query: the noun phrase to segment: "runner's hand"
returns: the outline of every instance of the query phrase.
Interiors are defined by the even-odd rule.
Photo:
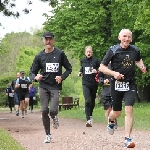
[[[58,82],[58,84],[62,82],[62,80],[61,76],[57,76],[55,77],[57,84]]]
[[[37,77],[36,75],[35,80],[40,81],[41,80],[43,76],[41,74],[37,74]]]
[[[146,70],[146,68],[147,67],[143,66],[141,67],[140,68],[140,69],[144,75],[147,71]]]
[[[114,72],[114,78],[117,80],[124,79],[124,75],[119,73],[120,72]]]

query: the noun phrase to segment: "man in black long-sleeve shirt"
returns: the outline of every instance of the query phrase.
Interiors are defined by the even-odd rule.
[[[40,52],[40,53],[36,55],[31,68],[30,71],[30,75],[31,79],[38,81],[39,81],[39,91],[40,99],[42,110],[42,119],[46,134],[46,138],[43,143],[50,143],[51,139],[50,128],[50,122],[49,113],[53,121],[53,126],[56,130],[58,128],[59,124],[57,116],[58,112],[59,98],[59,93],[62,88],[62,81],[66,79],[72,71],[72,67],[67,58],[67,57],[63,51],[59,49],[54,47],[55,40],[54,39],[54,34],[50,32],[46,32],[43,36],[43,42],[45,46],[45,49]],[[64,73],[62,73],[62,66],[66,69]],[[50,111],[48,106],[49,104],[49,98],[50,100]],[[40,71],[40,74],[37,73]]]
[[[98,87],[98,84],[95,79],[97,73],[98,67],[99,69],[100,61],[96,58],[92,57],[93,53],[92,48],[91,46],[86,46],[85,49],[85,55],[86,57],[81,60],[81,68],[78,75],[79,76],[83,75],[82,76],[82,81],[83,93],[85,100],[85,110],[87,123],[86,121],[86,127],[92,127],[92,120],[93,120],[92,116],[93,110],[95,106],[95,100]]]

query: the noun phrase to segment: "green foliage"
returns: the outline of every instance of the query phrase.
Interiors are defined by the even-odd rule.
[[[81,1],[77,0],[66,0],[60,1],[54,0],[49,3],[53,8],[52,12],[54,16],[49,16],[46,14],[44,14],[47,19],[45,23],[44,30],[49,30],[55,33],[56,41],[56,46],[66,51],[70,50],[69,56],[72,61],[74,57],[76,61],[84,56],[84,46],[90,45],[93,47],[94,55],[101,60],[104,54],[108,48],[118,42],[117,36],[119,31],[123,28],[128,28],[132,30],[133,34],[133,40],[132,44],[136,44],[139,48],[141,52],[142,57],[148,69],[148,74],[142,75],[138,68],[137,71],[137,76],[136,80],[138,85],[143,88],[149,84],[149,66],[150,62],[149,57],[149,46],[150,48],[149,39],[150,32],[149,23],[150,19],[149,18],[150,5],[148,0],[141,1],[139,0],[92,0],[94,1],[84,0]],[[0,78],[6,76],[14,76],[16,71],[25,70],[28,74],[31,63],[34,57],[35,53],[42,49],[42,43],[39,37],[43,32],[42,30],[34,33],[33,36],[30,34],[25,32],[21,33],[15,33],[7,34],[3,40],[2,38],[0,45],[0,49],[1,53],[0,60],[1,65],[0,70],[1,73]],[[65,95],[70,95],[70,93],[76,93],[74,95],[80,95],[82,90],[80,80],[75,74],[78,72],[75,64],[75,69],[73,65],[73,72],[66,80],[63,84],[63,89],[62,93]],[[72,63],[74,66],[75,62]]]
[[[11,137],[9,133],[4,130],[0,129],[0,149],[3,150],[16,150],[14,149],[19,150],[26,150],[22,147],[21,146],[16,140],[15,140]]]
[[[20,50],[20,55],[18,55],[16,62],[16,70],[20,72],[22,70],[24,70],[27,76],[29,75],[30,68],[32,64],[33,60],[35,56],[35,55],[39,53],[40,49],[39,47],[33,47],[35,48],[29,47],[22,47]]]
[[[81,57],[79,58],[83,57],[83,55],[84,47],[88,45],[92,45],[94,50],[94,55],[96,55],[100,57],[103,53],[103,51],[107,49],[109,45],[103,42],[109,41],[110,35],[110,29],[107,27],[111,24],[111,20],[110,15],[108,11],[110,2],[106,1],[107,2],[102,1],[91,1],[83,0],[81,1],[71,0],[69,1],[64,1],[64,3],[53,10],[54,16],[50,16],[44,15],[46,16],[48,21],[45,24],[45,30],[50,30],[55,33],[56,37],[57,45],[62,48],[66,48],[70,49],[74,51],[74,56]]]
[[[8,83],[12,81],[14,79],[11,77],[7,77],[0,79],[0,105],[1,107],[5,107],[7,102],[6,89],[8,85]]]
[[[150,31],[149,25],[150,20],[149,9],[150,5],[148,0],[141,1],[139,0],[129,0],[131,1],[125,0],[92,0],[94,1],[84,0],[80,1],[74,0],[64,0],[63,3],[58,5],[52,10],[53,16],[49,16],[45,14],[47,21],[43,24],[45,24],[44,30],[49,30],[55,33],[56,40],[58,46],[64,49],[65,48],[72,50],[74,53],[73,57],[80,58],[84,57],[83,51],[85,46],[90,45],[93,47],[94,55],[101,60],[106,52],[110,46],[118,43],[117,37],[120,30],[124,28],[128,28],[132,31],[133,35],[133,39],[131,44],[137,44],[141,52],[142,58],[148,69],[148,74],[142,75],[138,68],[137,70],[137,78],[136,76],[137,85],[141,87],[141,92],[143,87],[147,86],[149,84],[149,63],[150,65],[149,55],[150,55],[149,51],[150,43],[149,45]]]
[[[0,73],[0,78],[3,77],[7,76],[7,77],[11,76],[9,77],[15,76],[15,75],[18,70],[20,71],[16,66],[16,60],[20,52],[25,47],[31,47],[31,50],[34,50],[34,47],[39,47],[39,49],[42,49],[42,42],[40,38],[39,37],[36,32],[32,36],[30,33],[26,32],[21,32],[17,33],[11,32],[13,33],[6,34],[4,38],[1,40],[0,47],[0,65],[1,63],[0,69],[1,75]],[[22,61],[21,63],[23,63]],[[27,62],[26,64],[28,64]]]

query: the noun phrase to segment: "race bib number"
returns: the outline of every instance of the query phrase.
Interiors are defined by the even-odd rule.
[[[46,72],[58,72],[59,68],[59,63],[46,63]]]
[[[120,91],[128,91],[129,89],[129,82],[125,82],[115,81],[115,90]]]
[[[9,95],[8,93],[9,97],[13,97],[14,95],[14,93],[9,93]]]
[[[36,97],[34,95],[33,100],[36,100]]]
[[[92,73],[93,67],[85,67],[85,74],[92,74],[93,72]]]
[[[27,84],[21,84],[21,88],[27,88]]]

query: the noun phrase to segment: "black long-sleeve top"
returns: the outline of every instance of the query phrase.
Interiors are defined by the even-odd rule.
[[[63,51],[57,48],[53,48],[55,49],[50,53],[45,53],[45,50],[43,50],[38,54],[35,56],[34,60],[30,69],[30,77],[33,81],[35,77],[39,71],[42,76],[43,74],[43,78],[39,81],[39,87],[48,89],[53,90],[61,90],[62,88],[62,83],[58,84],[56,81],[55,77],[57,76],[61,76],[63,81],[64,80],[70,75],[72,71],[72,67],[67,58],[67,57]],[[63,66],[66,70],[62,73],[62,70]]]
[[[81,63],[80,73],[81,71],[82,73],[82,84],[85,85],[96,85],[98,84],[95,79],[96,73],[93,73],[92,70],[94,69],[98,70],[98,69],[100,65],[100,61],[96,58],[93,57],[87,58],[88,57],[81,59],[80,63]]]

